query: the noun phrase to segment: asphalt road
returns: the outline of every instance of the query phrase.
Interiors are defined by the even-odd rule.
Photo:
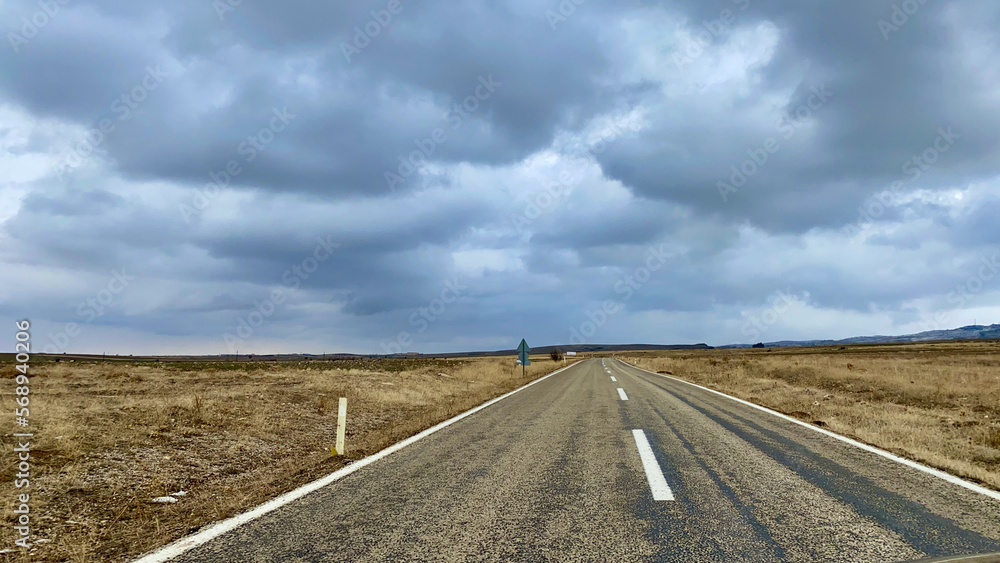
[[[586,360],[314,492],[180,555],[176,562],[437,561],[803,561],[908,561],[926,558],[1000,551],[1000,502],[719,395],[610,360]]]

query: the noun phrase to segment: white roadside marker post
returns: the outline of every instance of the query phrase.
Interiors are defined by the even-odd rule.
[[[338,419],[335,451],[335,455],[344,456],[346,451],[345,444],[346,424],[347,402],[346,398],[339,398]]]

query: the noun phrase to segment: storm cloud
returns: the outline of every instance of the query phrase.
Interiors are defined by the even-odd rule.
[[[1000,7],[985,0],[742,0],[688,1],[512,0],[451,3],[386,0],[359,2],[50,1],[9,3],[0,8],[0,221],[0,317],[33,320],[43,345],[57,351],[143,353],[311,352],[459,351],[569,342],[725,343],[907,332],[1000,320],[1000,281],[984,278],[998,251],[997,177],[1000,172]],[[796,302],[762,333],[749,320],[770,307],[778,294]],[[119,292],[107,289],[117,275],[131,278]],[[67,322],[82,326],[78,336],[64,336]]]

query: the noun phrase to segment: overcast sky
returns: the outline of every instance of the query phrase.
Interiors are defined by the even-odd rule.
[[[615,0],[365,1],[265,0],[31,0],[0,4],[0,314],[13,342],[15,319],[32,321],[34,350],[110,353],[426,352],[513,348],[523,336],[533,346],[568,343],[729,343],[907,333],[1000,321],[998,182],[1000,171],[1000,5],[993,0]]]

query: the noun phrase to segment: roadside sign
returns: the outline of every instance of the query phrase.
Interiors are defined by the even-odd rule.
[[[577,355],[577,352],[571,351],[569,351],[564,354],[568,356],[573,356]]]
[[[518,364],[522,365],[522,372],[524,372],[524,366],[530,365],[530,361],[529,356],[530,349],[523,338],[520,344],[517,349],[518,355]]]

